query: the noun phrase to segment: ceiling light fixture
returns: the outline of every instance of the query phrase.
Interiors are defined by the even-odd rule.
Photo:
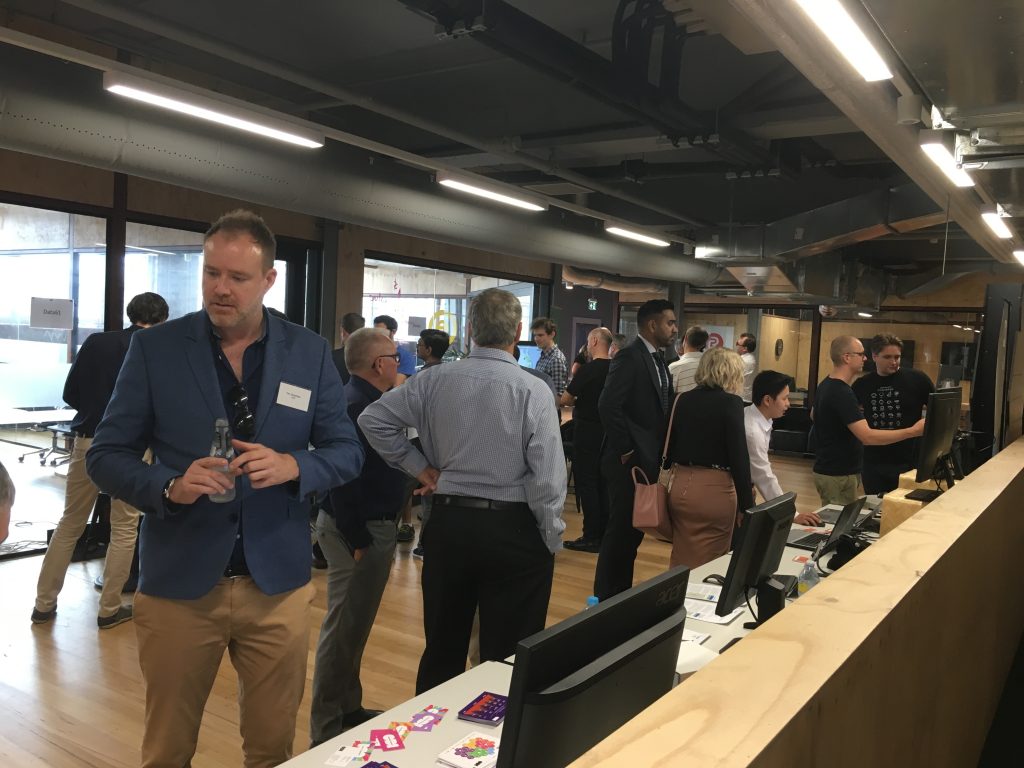
[[[859,317],[865,318],[871,318],[873,314],[866,312],[860,311],[857,313]]]
[[[247,107],[243,104],[174,86],[115,71],[107,71],[103,77],[103,89],[119,95],[176,112],[306,148],[320,148],[326,143],[324,135],[287,120],[263,114],[256,109]]]
[[[1014,250],[1013,255],[1020,263],[1024,264],[1024,250]]]
[[[942,130],[920,130],[919,135],[919,142],[922,149],[947,177],[958,187],[969,187],[974,186],[974,181],[964,169],[958,166],[955,156],[955,147],[956,137],[955,132]]]
[[[648,235],[607,222],[605,224],[605,231],[611,234],[628,239],[659,247],[667,247],[672,244],[668,241]]]
[[[1003,219],[1008,216],[999,204],[992,206],[983,206],[981,210],[981,215],[983,219],[997,237],[1004,239],[1009,239],[1013,237],[1013,234]]]
[[[456,176],[444,171],[439,171],[436,176],[437,182],[442,185],[463,192],[522,209],[537,212],[547,210],[549,204],[541,198],[532,197],[513,190],[503,185],[491,184],[481,179]]]
[[[959,329],[963,329],[963,326],[958,324],[953,324],[953,327]]]
[[[810,19],[867,82],[892,79],[893,75],[879,53],[871,44],[860,28],[838,0],[795,0]]]

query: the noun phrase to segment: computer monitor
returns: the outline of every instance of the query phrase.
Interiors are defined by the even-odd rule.
[[[761,624],[784,606],[785,596],[795,583],[795,579],[773,575],[780,563],[796,512],[795,501],[797,494],[790,492],[743,512],[739,543],[732,555],[716,610],[718,616],[726,616],[747,600],[752,590],[757,590],[758,611],[756,623]]]
[[[519,342],[519,351],[520,353],[518,361],[520,366],[526,368],[535,369],[540,358],[541,350],[537,347],[524,344]]]
[[[949,488],[954,485],[954,470],[952,456],[953,441],[959,424],[961,403],[961,389],[958,387],[936,391],[929,394],[926,415],[924,433],[920,441],[916,469],[916,483],[925,483],[933,479],[936,483],[943,479]],[[929,501],[935,498],[939,492],[935,491],[912,491],[907,497],[915,499]]]
[[[517,648],[496,768],[562,768],[641,712],[672,688],[685,618],[685,601],[689,570],[681,565],[521,641]]]

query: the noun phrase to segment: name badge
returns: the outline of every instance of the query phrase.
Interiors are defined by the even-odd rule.
[[[311,390],[296,386],[282,381],[280,385],[276,403],[281,405],[305,412],[308,412],[311,395]]]

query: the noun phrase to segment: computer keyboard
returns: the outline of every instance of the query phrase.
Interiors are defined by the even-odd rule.
[[[791,544],[793,545],[797,545],[809,548],[815,548],[820,544],[826,541],[829,537],[829,533],[825,532],[826,533],[812,533],[798,539]]]

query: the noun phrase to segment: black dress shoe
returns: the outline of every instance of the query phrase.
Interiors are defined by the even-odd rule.
[[[563,546],[567,549],[574,551],[593,553],[599,553],[601,542],[599,539],[588,539],[583,536],[575,540],[564,542]]]
[[[353,728],[360,725],[381,714],[382,710],[373,710],[362,708],[362,707],[354,711],[343,715],[342,722],[343,728],[348,729]]]

